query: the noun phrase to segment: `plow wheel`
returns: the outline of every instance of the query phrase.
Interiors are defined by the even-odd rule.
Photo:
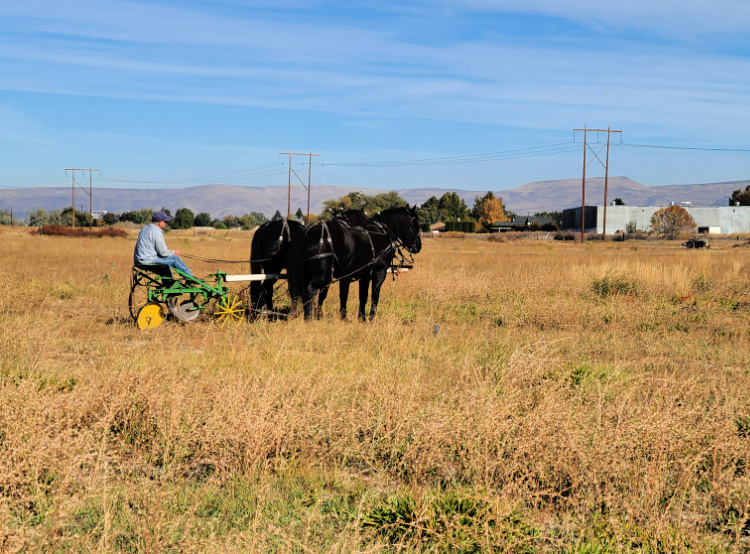
[[[137,315],[136,322],[139,329],[148,329],[157,327],[165,320],[165,313],[162,305],[160,303],[147,303],[143,306],[142,306]]]
[[[131,283],[128,303],[130,315],[133,321],[137,323],[138,316],[141,309],[149,302],[148,295],[149,288],[153,285],[141,272],[131,274]]]
[[[138,321],[138,313],[148,302],[148,283],[143,279],[139,273],[134,273],[130,278],[130,296],[128,296],[128,308],[130,311],[130,315],[137,324]]]
[[[245,319],[245,308],[244,303],[239,296],[232,294],[226,294],[217,300],[213,310],[214,321],[223,327],[228,326],[237,326]]]

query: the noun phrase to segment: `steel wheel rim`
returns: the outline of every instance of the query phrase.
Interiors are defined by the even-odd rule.
[[[245,315],[245,309],[244,304],[240,298],[236,295],[228,294],[218,299],[214,312],[214,318],[215,322],[223,327],[231,325],[236,326],[240,324],[244,319]]]

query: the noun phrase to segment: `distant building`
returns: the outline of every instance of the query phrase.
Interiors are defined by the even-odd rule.
[[[702,207],[694,207],[688,202],[680,203],[696,222],[698,232],[716,234],[750,233],[750,206]],[[651,218],[654,213],[663,208],[658,206],[607,206],[607,220],[606,225],[608,234],[627,230],[629,223],[634,230],[649,231]],[[604,206],[585,206],[585,232],[602,233],[604,225]],[[581,231],[581,207],[563,210],[563,230]]]
[[[554,218],[549,216],[525,216],[515,215],[511,221],[503,222],[497,222],[489,225],[490,232],[504,232],[514,230],[524,230],[533,227],[540,227],[549,224],[554,224]]]

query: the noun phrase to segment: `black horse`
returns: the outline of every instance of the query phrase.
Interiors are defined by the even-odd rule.
[[[303,226],[300,222],[293,220],[280,219],[267,222],[259,226],[252,237],[250,266],[252,274],[257,274],[262,272],[266,274],[279,274],[286,266],[288,247],[293,237],[300,232]],[[257,314],[263,310],[273,311],[273,288],[278,279],[269,279],[262,281],[252,281],[250,288],[251,309]]]
[[[307,227],[293,239],[289,252],[288,270],[289,278],[289,288],[293,301],[303,300],[305,319],[312,319],[314,309],[313,302],[318,296],[317,313],[318,317],[330,285],[334,280],[339,281],[340,293],[340,314],[345,319],[349,286],[352,281],[359,281],[359,318],[364,320],[369,286],[372,282],[370,320],[376,315],[380,293],[388,268],[392,267],[394,258],[403,247],[412,255],[421,251],[421,236],[416,208],[389,208],[371,218],[358,211],[348,211],[328,222],[321,222]]]

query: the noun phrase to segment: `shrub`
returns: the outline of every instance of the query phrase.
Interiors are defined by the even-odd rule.
[[[106,228],[95,229],[81,228],[73,228],[60,225],[50,225],[46,224],[31,232],[35,235],[63,236],[76,237],[94,237],[98,238],[107,237],[112,237],[127,238],[127,233],[124,229]]]
[[[591,289],[595,294],[602,297],[620,295],[636,295],[638,291],[637,283],[623,276],[611,276],[609,273],[602,278],[592,280]]]
[[[472,221],[449,221],[445,223],[445,228],[446,232],[455,232],[470,233],[474,233],[476,229],[476,223]]]

